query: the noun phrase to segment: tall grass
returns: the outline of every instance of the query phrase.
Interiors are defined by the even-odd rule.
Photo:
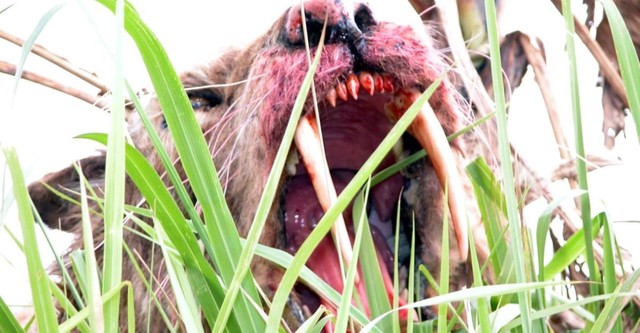
[[[133,327],[133,317],[146,315],[134,310],[132,284],[120,280],[123,252],[135,263],[135,256],[123,241],[125,216],[141,226],[143,236],[161,248],[183,326],[190,332],[204,332],[209,326],[216,332],[284,332],[283,314],[295,283],[300,279],[339,308],[335,318],[322,307],[300,326],[299,332],[319,332],[327,321],[333,321],[338,332],[346,332],[354,325],[373,332],[521,331],[526,332],[551,332],[548,319],[553,315],[568,311],[583,319],[589,332],[624,331],[621,312],[628,318],[638,317],[638,309],[625,308],[640,284],[640,271],[618,278],[619,251],[608,215],[591,216],[582,142],[580,97],[577,92],[578,74],[573,36],[573,18],[569,1],[563,1],[568,34],[567,53],[572,65],[568,74],[572,84],[577,166],[581,189],[550,203],[540,218],[535,232],[523,227],[520,220],[521,208],[516,194],[507,129],[506,106],[500,65],[498,29],[493,1],[485,1],[492,60],[494,96],[502,165],[501,173],[496,177],[483,159],[474,160],[467,168],[484,224],[484,231],[491,252],[487,262],[481,263],[472,245],[470,259],[474,284],[461,291],[449,290],[448,221],[444,222],[441,276],[434,278],[422,267],[409,269],[409,305],[397,307],[399,274],[396,266],[394,306],[390,308],[382,283],[371,236],[363,206],[369,187],[388,175],[387,170],[377,175],[373,171],[393,147],[440,82],[435,82],[402,117],[328,211],[294,256],[257,244],[292,142],[292,135],[319,59],[316,55],[299,95],[297,103],[258,211],[246,240],[239,237],[204,137],[192,134],[201,132],[188,99],[164,49],[130,4],[114,0],[97,0],[115,14],[115,27],[119,33],[114,48],[117,78],[114,87],[115,106],[111,113],[112,125],[109,134],[86,134],[81,137],[106,144],[108,152],[106,197],[100,200],[83,182],[80,197],[85,226],[89,224],[87,201],[94,200],[104,206],[105,231],[109,236],[105,244],[105,267],[98,267],[90,250],[74,256],[74,274],[79,282],[79,308],[67,300],[66,292],[50,281],[40,262],[33,215],[17,155],[11,147],[3,147],[6,163],[11,173],[12,189],[19,211],[37,325],[41,332],[66,332],[76,329],[82,332],[118,332],[120,304],[127,306],[129,330],[145,331],[145,327]],[[141,153],[125,142],[123,98],[126,91],[139,111],[141,104],[124,79],[120,51],[125,31],[134,40],[146,65],[188,179],[202,212],[198,212],[144,111],[139,113],[171,180],[172,192]],[[355,197],[356,230],[354,255],[363,265],[361,276],[372,282],[366,289],[372,315],[369,319],[357,303],[352,305],[352,284],[346,287],[342,296],[303,265],[329,231],[337,217]],[[610,0],[604,0],[604,6],[616,36],[616,44],[634,119],[639,125],[638,60],[618,13]],[[547,259],[544,251],[552,215],[561,202],[580,195],[583,227]],[[258,257],[268,259],[287,270],[271,302],[264,301],[250,269],[251,260]],[[590,276],[590,295],[575,298],[558,294],[557,287],[572,288],[574,283],[563,278],[563,272],[581,258],[586,258]],[[149,209],[124,206],[124,170],[145,198]],[[4,301],[0,300],[0,332],[24,332]],[[424,307],[439,308],[437,319],[417,318],[401,324],[398,314],[401,310],[419,309]],[[36,38],[56,11],[56,6],[43,19],[25,48],[21,66]],[[592,243],[602,230],[603,262],[596,264]],[[418,296],[425,279],[439,295],[426,300]],[[59,324],[54,307],[54,298],[70,317]],[[153,282],[146,279],[144,269],[136,267],[153,299]],[[353,281],[356,272],[355,265],[347,268],[347,281]],[[85,248],[93,247],[90,233],[84,233]],[[153,229],[140,221],[141,217],[153,219]],[[411,236],[412,262],[415,257],[415,234]],[[493,285],[487,285],[489,272],[493,273]],[[497,316],[505,316],[510,319],[498,324]],[[123,303],[119,298],[124,290],[128,297]],[[474,244],[474,234],[470,232],[470,243]],[[417,154],[412,160],[425,157]],[[169,327],[171,322],[162,314]]]

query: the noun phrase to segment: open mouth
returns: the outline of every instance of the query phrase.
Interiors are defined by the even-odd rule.
[[[295,254],[306,238],[328,209],[336,200],[338,195],[358,171],[388,133],[395,123],[422,93],[417,88],[399,87],[392,75],[362,71],[348,74],[333,87],[328,90],[319,106],[319,120],[311,111],[301,118],[296,131],[295,144],[301,161],[290,168],[290,177],[286,184],[283,202],[285,245],[288,252]],[[468,249],[463,187],[457,171],[454,157],[443,130],[430,106],[425,104],[407,131],[420,146],[428,153],[441,185],[448,195],[448,207],[461,258],[465,260]],[[393,244],[395,211],[401,191],[412,180],[397,174],[388,178],[371,189],[367,214],[386,291],[391,305],[394,293],[390,270],[393,266],[393,252],[387,244]],[[322,241],[308,261],[307,266],[337,291],[342,292],[344,284],[340,260],[347,268],[353,260],[352,244],[354,237],[351,208],[347,208],[334,224],[331,234]],[[381,170],[399,161],[404,153],[400,143],[387,155],[376,169]],[[326,300],[305,294],[301,302],[312,313],[320,303],[335,312],[335,307]],[[356,274],[355,289],[364,311],[369,314],[364,281]]]

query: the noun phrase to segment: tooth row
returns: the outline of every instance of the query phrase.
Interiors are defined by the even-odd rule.
[[[348,74],[345,80],[341,80],[332,88],[328,92],[325,97],[326,102],[335,108],[338,98],[343,101],[347,101],[350,96],[353,100],[357,100],[361,88],[363,89],[371,95],[378,93],[393,93],[395,89],[391,76],[386,75],[382,75],[378,73],[370,73],[366,71],[362,71],[358,74],[352,73]]]

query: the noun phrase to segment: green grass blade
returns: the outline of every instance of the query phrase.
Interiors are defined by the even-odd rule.
[[[355,235],[355,239],[353,245],[353,260],[349,265],[344,282],[344,286],[340,303],[338,309],[344,309],[348,308],[351,302],[354,288],[355,286],[355,277],[357,272],[358,272],[359,258],[363,236],[364,225],[368,224],[366,216],[366,210],[360,208],[360,216],[355,216],[354,223],[357,221],[357,225]],[[335,332],[347,332],[347,328],[349,316],[347,311],[338,311],[338,315],[336,321]],[[370,188],[370,180],[364,191],[364,198],[363,202],[367,202]]]
[[[225,284],[231,283],[242,250],[238,233],[225,199],[206,141],[202,135],[193,135],[201,132],[190,103],[179,79],[169,60],[165,50],[131,5],[126,4],[125,28],[136,44],[144,61],[165,116],[166,121],[190,184],[202,210],[209,238],[214,250],[213,259]],[[242,294],[237,302],[234,314],[243,325],[254,332],[264,331],[264,321],[253,305]],[[252,277],[249,272],[243,281],[243,288],[254,302],[259,302],[259,297]],[[98,0],[113,12],[113,0]]]
[[[52,300],[52,296],[49,284],[49,277],[42,264],[35,232],[35,223],[31,207],[30,200],[21,169],[17,154],[13,148],[3,148],[3,152],[12,177],[13,187],[13,192],[18,208],[18,215],[21,226],[23,237],[24,251],[27,263],[30,284],[38,328],[42,332],[58,332],[58,326],[56,313]]]
[[[13,333],[23,333],[24,331],[16,319],[7,305],[0,296],[0,332]]]
[[[66,290],[62,290],[54,281],[50,281],[50,285],[53,295],[58,303],[59,307],[63,310],[67,318],[74,316],[78,313],[78,310],[75,308],[73,303],[69,300]],[[87,333],[92,332],[86,321],[82,320],[78,322],[76,329],[82,333]]]
[[[567,32],[566,45],[569,63],[569,71],[571,86],[571,93],[573,116],[574,129],[575,133],[576,167],[579,188],[588,193],[580,197],[581,218],[583,222],[584,238],[586,250],[585,254],[590,280],[594,282],[599,282],[599,276],[594,257],[593,242],[593,237],[591,223],[591,210],[588,192],[586,157],[583,139],[583,130],[580,100],[577,61],[575,46],[575,35],[574,18],[570,0],[562,0],[562,11],[565,21],[565,25]],[[591,295],[598,295],[598,284],[594,283],[590,285],[590,291]]]
[[[192,285],[198,286],[195,291],[206,318],[212,325],[214,321],[224,297],[224,291],[213,269],[207,261],[199,248],[198,241],[190,228],[187,224],[179,208],[168,190],[156,172],[143,155],[133,147],[126,145],[126,169],[129,176],[146,199],[152,210],[156,219],[162,226],[168,235],[171,242],[180,254],[185,265]],[[87,134],[79,137],[93,140],[105,144],[106,140],[105,134]],[[239,330],[240,326],[233,316],[228,324],[229,330]]]
[[[184,208],[192,221],[195,228],[209,254],[213,257],[214,251],[199,215],[195,208],[182,180],[179,175],[160,138],[139,99],[131,87],[127,84],[128,93],[133,103],[147,133],[164,168],[174,189]],[[135,213],[140,215],[140,212]]]
[[[54,6],[49,9],[40,19],[34,30],[23,44],[20,59],[16,67],[16,71],[11,103],[10,104],[12,107],[14,104],[15,98],[19,83],[22,79],[22,75],[27,58],[30,54],[36,40],[44,28],[55,14],[63,7],[64,7],[65,3],[61,3]]]
[[[479,332],[484,333],[491,333],[491,321],[489,315],[491,308],[489,303],[487,299],[483,298],[478,298],[477,302],[476,319],[479,326]],[[473,275],[474,287],[479,287],[483,286],[483,280],[477,253],[475,246],[470,246],[470,253],[471,263]],[[475,244],[474,232],[469,232],[469,244]]]
[[[466,171],[469,176],[473,186],[476,199],[482,218],[489,249],[491,249],[492,254],[489,260],[492,264],[492,268],[498,278],[498,283],[509,281],[503,277],[506,277],[511,269],[508,249],[506,240],[504,236],[506,229],[503,225],[503,218],[506,214],[505,199],[500,187],[501,186],[484,159],[481,156],[466,166]]]
[[[85,267],[84,273],[86,286],[86,293],[85,293],[87,304],[92,304],[92,310],[89,314],[89,322],[95,331],[103,331],[104,327],[104,320],[102,312],[102,306],[100,298],[100,281],[98,277],[98,267],[94,251],[93,229],[89,211],[86,189],[85,188],[87,181],[82,172],[81,168],[75,165],[75,168],[80,177],[80,193],[82,221],[82,230],[83,248]]]
[[[506,106],[502,73],[500,45],[495,6],[494,0],[484,0],[490,51],[491,69],[498,134],[500,163],[502,171],[503,190],[505,194],[508,221],[511,238],[511,252],[514,260],[516,280],[519,283],[525,283],[527,279],[525,268],[524,251],[520,220],[518,212],[512,161],[507,129]],[[532,331],[529,315],[532,312],[528,293],[520,292],[518,297],[523,323],[523,332],[528,333]]]
[[[79,294],[69,274],[68,275],[67,267],[64,265],[63,260],[56,252],[52,243],[50,235],[50,231],[48,227],[44,223],[39,215],[35,214],[35,218],[37,223],[45,238],[45,240],[49,249],[55,256],[55,260],[57,265],[60,270],[67,291],[71,296],[75,302],[79,307],[84,307],[84,303]],[[36,209],[32,204],[32,209],[35,213]],[[52,192],[56,195],[59,195],[55,192]],[[51,187],[47,186],[50,191]]]
[[[415,216],[412,216],[412,226],[411,230],[415,230],[411,234],[410,262],[409,266],[408,283],[407,281],[408,289],[408,296],[407,300],[408,304],[413,303],[416,296],[415,287],[416,289],[415,274],[416,248]],[[414,318],[414,311],[408,311],[407,316],[406,333],[413,333],[414,329],[414,319],[419,320],[419,318]]]
[[[614,249],[616,248],[615,240],[610,222],[605,213],[603,212],[594,217],[598,222],[603,225],[603,271],[604,293],[614,293],[618,285],[618,281],[616,273],[615,253]],[[615,316],[615,323],[611,331],[617,333],[622,333],[622,318],[619,316]]]
[[[320,306],[313,315],[310,316],[296,331],[296,333],[320,333],[328,320],[330,320],[330,316],[326,316],[320,321],[322,315],[326,309],[322,306]]]
[[[449,258],[449,225],[448,214],[444,213],[442,224],[441,257],[440,274],[439,283],[440,289],[438,293],[441,295],[449,292],[449,273],[450,269],[449,264],[450,263]],[[446,333],[448,330],[447,320],[448,304],[443,303],[438,306],[438,326],[437,324],[438,333]],[[444,195],[445,201],[443,204],[444,208],[448,207],[448,188],[444,187]]]
[[[114,53],[115,60],[114,73],[114,84],[112,91],[111,121],[107,147],[105,170],[104,232],[102,286],[102,293],[106,292],[120,284],[122,276],[123,240],[123,225],[125,186],[125,164],[124,160],[125,138],[124,78],[123,69],[124,0],[117,0],[115,12],[115,30]],[[104,305],[105,332],[117,332],[119,328],[120,296],[118,293]]]
[[[391,312],[396,312],[401,310],[432,306],[446,303],[450,303],[464,301],[472,301],[481,298],[487,298],[505,295],[515,294],[524,292],[528,293],[535,289],[554,286],[568,285],[564,282],[531,282],[522,284],[506,284],[477,287],[451,292],[447,294],[436,296],[416,302],[400,307],[373,319],[360,331],[363,333],[369,332],[383,317],[391,314]]]
[[[294,285],[297,277],[305,263],[324,236],[328,233],[336,219],[337,215],[341,213],[355,196],[359,190],[369,178],[375,169],[406,130],[413,120],[424,103],[426,103],[433,92],[443,79],[439,79],[428,88],[397,122],[389,133],[339,196],[337,202],[330,207],[299,249],[291,265],[287,270],[274,297],[272,307],[267,320],[267,331],[271,332],[276,330],[283,312],[286,300]]]
[[[162,228],[161,224],[155,224],[155,228],[157,232],[159,243],[161,247],[165,264],[171,283],[172,289],[180,314],[181,320],[184,325],[186,331],[192,333],[204,333],[202,323],[193,292],[193,287],[189,283],[188,276],[180,264],[181,263],[173,251],[169,251],[170,245],[165,243],[168,242],[166,234]]]
[[[599,332],[611,332],[611,331],[618,321],[624,308],[633,297],[637,296],[637,293],[640,287],[640,270],[636,270],[621,284],[618,285],[614,293],[605,301],[605,305],[604,307],[598,316],[590,331],[594,333]]]
[[[149,282],[144,272],[137,261],[139,257],[136,257],[133,252],[125,242],[124,249],[133,266],[141,281],[144,285],[147,291],[149,296],[154,303],[158,309],[160,316],[164,322],[167,328],[171,328],[173,325],[167,315],[165,310],[162,307],[157,297],[154,292],[153,287],[153,281]],[[196,300],[195,296],[192,300]],[[152,273],[147,273],[150,275]],[[171,331],[174,332],[175,330]]]
[[[400,245],[400,223],[396,223],[395,230],[395,235],[393,253],[393,296],[391,302],[391,307],[396,309],[399,305],[399,288],[400,284],[399,279],[399,269],[400,265],[399,261]],[[391,321],[392,327],[394,332],[399,332],[401,328],[400,327],[400,319],[399,312],[394,312],[391,317]],[[401,212],[398,208],[396,215],[396,221],[400,221],[400,216]],[[415,215],[413,213],[411,218],[415,219]]]
[[[553,279],[556,275],[561,273],[566,267],[574,262],[585,250],[584,229],[580,229],[571,236],[562,247],[555,252],[553,257],[549,263],[544,268],[543,280],[546,281]],[[596,219],[596,223],[592,223],[592,234],[597,234],[602,225]]]
[[[250,269],[251,261],[269,213],[276,196],[282,172],[287,161],[287,157],[291,147],[295,133],[303,108],[311,87],[315,73],[319,64],[323,43],[321,42],[318,46],[315,56],[303,81],[299,92],[296,98],[292,112],[282,140],[268,178],[251,227],[247,236],[246,242],[239,259],[238,267],[230,284],[226,297],[215,325],[214,326],[213,332],[221,332],[225,322],[230,313],[231,305],[235,300],[241,285],[240,282]],[[323,41],[324,37],[319,38]]]
[[[361,222],[357,216],[366,209],[364,193],[361,191],[354,201],[353,206],[354,224],[357,229],[362,222],[363,232],[363,239],[360,252],[359,262],[361,263],[362,271],[361,278],[366,281],[365,286],[366,295],[370,305],[371,316],[375,317],[390,310],[391,309],[387,294],[380,291],[385,289],[382,275],[369,225],[365,215]],[[390,332],[393,326],[390,319],[381,322],[379,326],[383,331]]]
[[[312,329],[307,332],[310,333],[320,333],[324,332],[324,328],[326,325],[332,318],[331,316],[326,316],[317,322],[317,323]]]
[[[371,183],[373,187],[393,175],[399,173],[410,165],[418,161],[427,156],[425,149],[420,149],[420,150],[384,169],[378,172],[372,179]],[[492,112],[460,130],[449,136],[446,138],[449,142],[462,135],[467,133],[495,116],[495,112]]]
[[[94,305],[90,304],[82,310],[78,312],[66,321],[59,326],[59,332],[64,333],[69,332],[75,328],[87,318],[92,310],[91,307]],[[131,288],[130,282],[122,282],[111,290],[105,293],[101,297],[101,301],[103,305],[107,302],[115,297],[121,293],[122,289],[126,287]]]
[[[640,93],[640,65],[632,39],[621,15],[615,4],[612,0],[604,0],[600,1],[603,7],[610,25],[621,75],[625,86],[629,103],[629,108],[635,123],[636,131],[638,139],[640,140]]]
[[[585,193],[584,191],[578,190],[573,190],[565,195],[552,201],[538,219],[536,230],[536,240],[537,258],[538,270],[537,281],[544,281],[545,271],[545,249],[547,237],[554,211],[567,199],[576,197]],[[536,290],[536,294],[538,299],[539,307],[544,308],[546,307],[546,298],[544,289]]]
[[[1,9],[0,10],[0,14],[2,14],[13,6],[16,3],[12,3],[6,6]]]
[[[546,319],[554,315],[567,311],[574,311],[581,308],[581,306],[601,302],[614,298],[618,298],[628,296],[634,296],[635,293],[629,292],[627,293],[609,294],[605,294],[583,298],[570,302],[565,302],[536,311],[531,316],[533,320]],[[521,318],[517,318],[499,329],[499,333],[513,332],[521,323]],[[582,317],[587,321],[595,319],[592,317]]]
[[[454,308],[453,304],[443,304],[447,306],[448,311],[451,311],[453,318],[448,324],[445,322],[450,332],[456,324],[459,324],[463,330],[468,330],[464,322],[460,316],[459,311]],[[423,276],[427,281],[430,287],[432,287],[436,293],[439,295],[443,294],[439,284],[428,270],[424,264],[421,264],[418,269],[423,275]]]
[[[304,265],[299,275],[299,280],[312,289],[317,294],[335,304],[339,304],[341,297],[341,295],[327,283],[316,275],[315,273],[305,266]],[[286,270],[290,268],[295,258],[285,251],[258,244],[255,254],[274,263]],[[359,309],[352,305],[348,308],[351,318],[361,325],[364,325],[369,322],[367,316]],[[381,332],[381,331],[374,327],[374,332]]]

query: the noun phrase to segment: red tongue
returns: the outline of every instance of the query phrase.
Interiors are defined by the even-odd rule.
[[[330,237],[325,237],[321,242],[307,262],[307,266],[317,274],[322,279],[334,288],[337,292],[343,292],[343,282],[342,278],[343,274],[340,267],[338,253],[334,244]],[[356,285],[356,290],[362,303],[362,308],[367,315],[370,315],[369,305],[365,294],[364,284],[361,282]],[[321,303],[325,305],[326,307],[335,311],[334,307],[329,303],[321,299]]]
[[[284,206],[284,223],[286,243],[286,249],[290,254],[295,254],[308,235],[324,215],[307,175],[299,175],[292,178],[287,185],[287,191]],[[307,262],[307,266],[326,282],[339,292],[343,291],[343,280],[339,260],[339,256],[331,236],[326,236],[321,242]],[[371,227],[387,294],[391,303],[393,296],[393,286],[387,267],[392,256],[384,240],[384,236],[376,226],[372,225]],[[337,192],[340,193],[355,174],[350,171],[339,171],[333,170],[331,174]],[[355,291],[362,303],[363,309],[367,315],[371,314],[365,292],[364,280],[356,285]],[[352,238],[353,227],[351,207],[350,205],[343,214]],[[321,299],[322,304],[335,311],[334,306]],[[406,319],[406,311],[402,311],[400,316]],[[400,305],[407,304],[402,299]]]

